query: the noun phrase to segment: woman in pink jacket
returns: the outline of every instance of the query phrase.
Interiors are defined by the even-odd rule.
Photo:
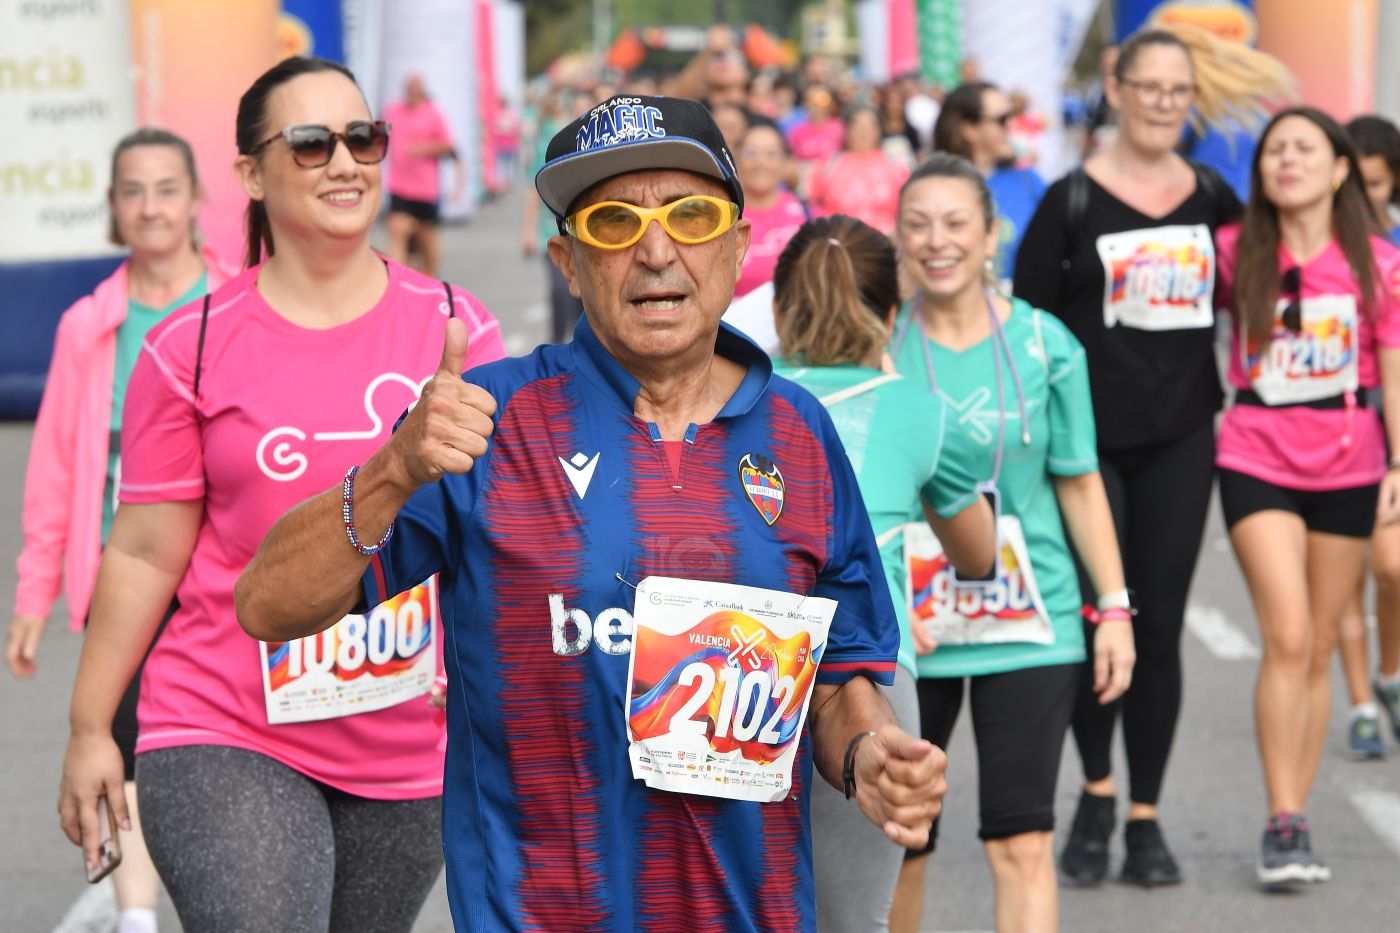
[[[71,629],[84,627],[100,557],[113,516],[118,478],[122,409],[126,386],[147,331],[171,311],[222,284],[232,271],[198,243],[195,222],[201,196],[192,150],[184,140],[162,129],[140,129],[124,137],[114,150],[110,197],[112,242],[130,249],[129,258],[92,293],[68,308],[59,324],[47,385],[35,427],[26,480],[16,602],[8,633],[6,659],[16,678],[34,675],[38,646],[62,583]],[[159,879],[146,854],[137,822],[122,836],[123,864],[115,876],[122,932],[153,930]],[[136,677],[112,727],[125,761],[128,783],[134,775]]]

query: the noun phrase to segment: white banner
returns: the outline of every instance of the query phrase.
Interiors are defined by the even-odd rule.
[[[135,126],[127,3],[123,0],[0,0],[0,125],[6,126],[4,146],[0,153],[0,261],[7,262],[93,257],[116,251],[107,239],[109,220],[106,198],[112,151],[117,141]]]
[[[429,96],[443,112],[466,174],[466,182],[456,201],[446,200],[452,189],[453,170],[450,160],[443,159],[442,213],[445,218],[469,217],[478,198],[480,144],[477,116],[477,73],[475,6],[472,0],[417,0],[413,3],[386,5],[380,28],[382,59],[377,90],[378,113],[389,103],[401,99],[405,80],[411,75],[421,76]],[[360,81],[369,92],[367,76]]]
[[[859,42],[861,70],[867,80],[878,83],[886,82],[892,77],[889,73],[889,30],[887,0],[860,0],[855,7],[856,28]]]
[[[1060,8],[1056,3],[1027,3],[1022,0],[978,0],[965,7],[966,53],[978,62],[983,78],[996,84],[1007,93],[1018,90],[1027,93],[1034,107],[1046,120],[1046,130],[1039,138],[1039,156],[1035,167],[1046,180],[1058,178],[1063,170],[1062,124],[1063,94],[1061,69]]]

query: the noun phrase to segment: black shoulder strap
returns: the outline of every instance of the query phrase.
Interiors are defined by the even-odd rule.
[[[200,327],[197,344],[197,350],[193,380],[193,391],[195,399],[199,398],[200,385],[202,372],[202,358],[207,329],[211,296],[207,294],[203,298]]]
[[[451,285],[444,280],[442,283],[446,293],[449,318],[455,317],[455,301]]]
[[[1066,193],[1065,248],[1063,254],[1062,265],[1067,268],[1076,249],[1079,231],[1087,214],[1089,195],[1088,176],[1082,167],[1076,167],[1066,177]]]

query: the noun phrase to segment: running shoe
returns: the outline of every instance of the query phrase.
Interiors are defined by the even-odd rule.
[[[1082,792],[1068,840],[1060,855],[1059,866],[1066,877],[1080,884],[1100,884],[1108,874],[1108,845],[1115,823],[1115,798],[1094,795],[1087,792]]]
[[[1377,699],[1389,718],[1395,738],[1400,742],[1400,685],[1385,686],[1377,679],[1373,684],[1373,690]]]
[[[1179,866],[1165,843],[1158,821],[1154,820],[1129,820],[1125,826],[1125,841],[1126,853],[1121,872],[1121,881],[1146,887],[1176,885],[1182,880]]]
[[[1384,758],[1386,754],[1385,744],[1382,738],[1379,718],[1375,715],[1360,714],[1352,716],[1348,736],[1348,747],[1351,757],[1359,760]]]
[[[1303,852],[1308,865],[1308,881],[1316,883],[1323,883],[1331,880],[1331,869],[1324,860],[1311,849],[1310,826],[1304,817],[1300,814],[1296,814],[1293,818],[1299,847]]]
[[[1313,880],[1314,871],[1309,854],[1300,845],[1301,839],[1291,814],[1282,813],[1269,820],[1262,838],[1260,858],[1257,867],[1258,878],[1261,884],[1269,888],[1285,887]]]

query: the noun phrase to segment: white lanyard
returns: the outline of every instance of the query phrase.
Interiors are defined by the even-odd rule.
[[[999,480],[1003,460],[1006,419],[1006,415],[1001,352],[1005,353],[1016,388],[1019,414],[1022,421],[1022,445],[1030,445],[1031,439],[1023,386],[1002,323],[989,294],[983,290],[993,331],[993,356],[996,369],[996,382],[998,409],[998,431],[993,473],[989,483],[996,485]],[[904,317],[892,343],[892,356],[897,359],[915,314],[923,321],[922,301],[915,301],[906,306]],[[926,331],[921,341],[930,391],[937,395],[936,374]]]

